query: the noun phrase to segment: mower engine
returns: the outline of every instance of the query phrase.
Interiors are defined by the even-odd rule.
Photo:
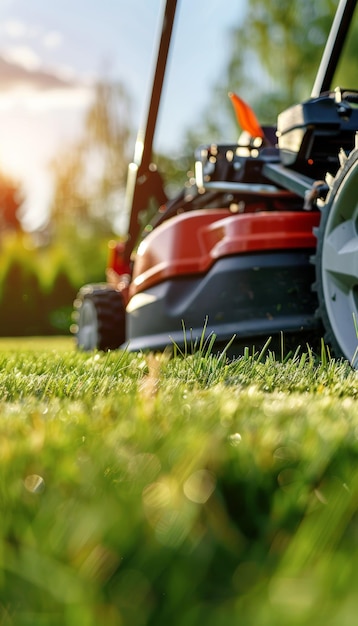
[[[220,146],[212,145],[199,148],[196,153],[195,178],[186,188],[184,194],[161,214],[160,223],[143,239],[136,254],[127,308],[127,339],[131,349],[163,349],[171,341],[183,346],[183,325],[194,340],[200,338],[207,319],[207,332],[216,334],[218,344],[224,345],[235,335],[237,344],[258,346],[269,337],[284,330],[287,336],[305,334],[318,331],[318,323],[314,313],[317,303],[311,288],[315,271],[309,260],[317,245],[312,230],[319,222],[319,211],[302,211],[303,200],[294,193],[273,183],[264,174],[264,165],[280,163],[280,149],[254,141],[250,143]],[[271,139],[276,135],[271,128],[267,134]]]

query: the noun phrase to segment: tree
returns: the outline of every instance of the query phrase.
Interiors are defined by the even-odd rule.
[[[242,76],[257,89],[262,79],[262,72],[266,74],[266,90],[270,90],[285,106],[307,97],[309,91],[308,86],[312,85],[320,55],[325,42],[336,6],[335,0],[317,0],[313,2],[306,0],[297,0],[287,3],[277,0],[251,0],[248,6],[248,13],[244,24],[232,33],[236,51],[228,68],[228,77],[235,81],[234,71],[238,63],[238,49],[245,50],[240,61],[246,64],[242,69]],[[254,85],[251,78],[254,73],[258,79]]]
[[[309,98],[322,53],[337,6],[337,0],[293,0],[287,3],[280,0],[249,0],[244,21],[237,27],[232,28],[229,38],[231,42],[231,51],[227,65],[208,100],[210,104],[201,117],[201,127],[187,133],[187,145],[192,147],[203,141],[203,137],[208,137],[208,141],[225,141],[229,138],[234,141],[238,132],[237,125],[230,101],[227,96],[228,91],[236,92],[253,107],[262,124],[275,124],[278,113],[293,104]],[[358,25],[356,19],[351,28],[351,33],[345,49],[344,65],[341,63],[337,76],[338,84],[344,87],[355,87],[358,55]]]
[[[21,223],[19,214],[19,210],[24,200],[22,190],[20,184],[16,181],[3,173],[0,173],[0,232],[8,231],[21,232]]]
[[[129,152],[131,148],[130,101],[123,85],[103,81],[96,84],[94,99],[85,117],[83,135],[79,142],[57,158],[53,165],[55,181],[53,200],[51,210],[52,229],[55,233],[68,235],[75,230],[88,236],[110,235],[113,231],[126,180]]]

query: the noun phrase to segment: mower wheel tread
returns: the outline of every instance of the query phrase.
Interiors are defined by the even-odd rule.
[[[329,177],[329,191],[325,202],[321,209],[321,215],[320,226],[315,232],[317,239],[316,253],[313,259],[316,269],[316,280],[312,288],[317,292],[319,306],[316,314],[322,321],[325,331],[324,339],[332,349],[334,356],[349,360],[356,368],[358,364],[357,353],[358,292],[358,277],[354,261],[354,250],[358,248],[358,213],[357,194],[358,172],[358,142],[356,138],[356,147],[347,155],[340,154],[340,167],[335,177]]]
[[[125,306],[122,294],[118,291],[105,283],[86,285],[81,288],[74,302],[75,320],[75,327],[76,341],[79,348],[86,351],[97,349],[103,351],[118,349],[125,340]]]

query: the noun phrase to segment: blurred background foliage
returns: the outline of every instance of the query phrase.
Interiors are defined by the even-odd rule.
[[[47,224],[39,230],[29,233],[22,231],[22,205],[24,197],[20,181],[14,181],[6,175],[6,162],[0,175],[0,335],[12,335],[68,333],[71,321],[72,302],[79,287],[85,283],[104,281],[108,240],[125,236],[127,219],[123,209],[127,169],[132,156],[136,132],[131,123],[131,102],[125,85],[102,80],[94,88],[94,98],[84,118],[82,138],[73,145],[65,145],[61,154],[57,154],[50,166],[53,180],[53,195]],[[183,138],[177,155],[157,154],[155,158],[166,181],[168,194],[172,197],[185,182],[194,164],[193,152],[197,145],[220,141],[236,141],[239,131],[227,93],[234,90],[252,105],[263,124],[274,124],[278,113],[286,107],[309,97],[323,48],[336,7],[335,0],[297,0],[289,4],[274,0],[250,0],[244,22],[238,27],[233,26],[228,35],[229,52],[227,66],[208,94],[206,109],[193,119]],[[356,87],[355,77],[358,54],[358,27],[355,23],[346,46],[344,66],[339,68],[337,79],[342,87]],[[253,76],[260,76],[260,91]]]

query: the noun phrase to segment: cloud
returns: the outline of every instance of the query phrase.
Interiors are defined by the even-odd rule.
[[[44,68],[36,55],[30,48],[18,47],[15,49],[0,52],[0,111],[24,109],[34,111],[73,109],[82,109],[87,107],[93,95],[91,83],[79,80],[71,69],[63,66],[53,69]]]
[[[36,54],[31,52],[31,49],[24,49],[22,46],[21,49],[13,50],[10,55],[8,52],[0,54],[0,88],[2,91],[27,86],[33,89],[47,90],[62,87],[73,87],[73,82],[65,79],[53,71],[42,69],[40,62]]]
[[[31,108],[51,108],[56,105],[61,107],[82,106],[87,101],[93,85],[94,76],[83,76],[79,77],[74,68],[61,62],[57,62],[49,64],[52,51],[57,51],[63,44],[63,34],[55,28],[46,30],[43,26],[29,23],[15,17],[11,18],[0,22],[1,43],[0,52],[0,106],[2,111],[12,106]]]
[[[59,47],[62,43],[63,38],[61,34],[57,31],[50,31],[43,36],[42,42],[45,47],[49,49],[54,49]]]
[[[3,30],[9,37],[14,38],[18,38],[23,37],[27,34],[27,29],[26,25],[22,22],[18,20],[14,19],[10,19],[5,21],[3,25]]]
[[[28,23],[15,17],[0,22],[0,28],[2,44],[0,50],[0,98],[4,92],[32,90],[42,91],[77,88],[78,83],[83,83],[83,80],[78,80],[73,69],[63,64],[49,65],[49,53],[60,48],[63,42],[62,33],[56,29],[46,29],[39,25]]]
[[[35,38],[39,36],[39,27],[34,25],[30,25],[22,21],[15,18],[12,18],[5,20],[1,23],[0,28],[4,35],[11,39],[18,39]]]
[[[35,53],[33,49],[28,46],[22,45],[17,46],[11,46],[4,50],[2,54],[5,60],[9,62],[22,67],[26,70],[31,71],[38,69],[41,65],[41,61],[39,56]]]
[[[36,113],[48,111],[80,110],[84,111],[86,109],[93,98],[93,92],[91,87],[75,87],[71,89],[55,89],[43,92],[36,91],[32,91],[28,89],[18,89],[4,94],[0,92],[0,112],[9,111],[30,111]]]
[[[0,23],[0,30],[3,35],[3,39],[7,39],[11,42],[18,40],[24,41],[35,40],[45,48],[48,49],[55,49],[60,47],[63,42],[63,35],[57,30],[52,29],[48,31],[41,26],[32,24],[28,24],[15,18],[12,18]]]

